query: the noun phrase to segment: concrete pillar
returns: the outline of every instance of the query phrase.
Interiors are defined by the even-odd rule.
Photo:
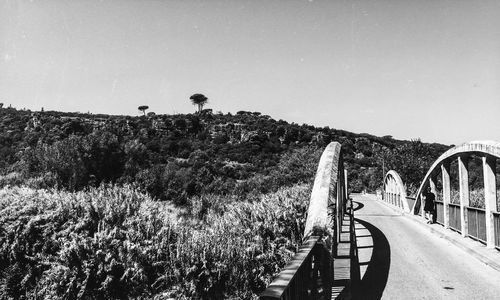
[[[349,198],[348,189],[348,183],[347,170],[344,169],[344,184],[345,196],[347,200]]]
[[[419,194],[420,198],[419,200],[417,197],[416,201],[420,201],[420,213],[423,218],[425,218],[425,212],[424,210],[425,204],[424,200],[423,195],[426,191],[427,187],[428,186],[424,184],[420,196]]]
[[[449,209],[448,205],[451,201],[451,194],[450,173],[450,164],[448,163],[443,163],[441,166],[442,173],[443,197],[443,202],[444,218],[443,216],[444,223],[443,221],[444,225],[445,228],[449,228]]]
[[[347,177],[348,175],[347,170],[344,169],[344,189],[346,200],[345,205],[346,205],[345,209],[347,210],[347,201],[349,200],[348,183],[348,177]]]
[[[342,169],[339,165],[339,171],[336,178],[337,182],[337,187],[336,191],[337,191],[335,207],[336,215],[335,219],[336,221],[336,229],[337,227],[336,238],[337,242],[339,243],[341,242],[342,220],[343,216],[341,215],[342,199],[342,190],[343,184],[341,178],[342,180]]]
[[[436,200],[437,200],[437,190],[436,186],[437,180],[437,175],[432,173],[429,179],[429,183],[431,190],[431,191],[434,195]]]
[[[458,157],[459,177],[460,202],[461,231],[461,235],[464,237],[468,237],[468,226],[467,209],[465,208],[469,206],[469,191],[468,168],[468,157]]]
[[[395,187],[394,180],[391,176],[391,204],[394,205],[395,201]]]
[[[384,190],[383,197],[383,201],[387,202],[387,179],[388,178],[384,177]]]
[[[346,175],[346,171],[343,166],[342,169],[342,191],[342,217],[346,212],[346,206],[348,195],[347,197],[346,179],[347,181]]]
[[[435,201],[439,200],[438,199],[437,186],[436,188],[437,179],[437,175],[436,173],[431,175],[429,179],[429,185],[431,189],[431,192],[434,196]],[[437,214],[436,205],[434,207],[434,212],[432,215],[432,221],[435,222],[436,222],[437,218]]]
[[[387,177],[387,203],[390,203],[391,191],[391,185],[390,187],[391,182],[389,177]]]
[[[484,191],[485,200],[486,230],[486,240],[488,248],[495,248],[495,234],[494,221],[492,212],[497,210],[496,180],[495,176],[496,170],[496,160],[494,157],[488,156],[486,157],[482,157],[483,165]]]
[[[396,182],[393,176],[392,180],[392,184],[393,196],[393,205],[396,205]]]

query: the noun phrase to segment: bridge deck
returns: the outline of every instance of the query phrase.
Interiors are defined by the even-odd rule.
[[[361,281],[357,287],[353,287],[352,299],[498,299],[500,292],[500,273],[494,270],[459,248],[447,241],[433,234],[423,226],[412,221],[379,202],[363,195],[352,195],[355,202],[356,231],[359,259],[361,270]]]

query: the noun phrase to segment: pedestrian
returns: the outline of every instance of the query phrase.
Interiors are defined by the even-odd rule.
[[[435,219],[434,220],[435,210],[435,196],[431,191],[430,187],[427,187],[425,194],[424,193],[425,204],[424,208],[425,216],[428,220],[427,224],[431,224],[434,223]]]

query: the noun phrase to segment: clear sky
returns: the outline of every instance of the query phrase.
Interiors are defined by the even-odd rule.
[[[138,115],[137,107],[144,104],[157,113],[186,113],[196,111],[187,98],[194,93],[204,93],[209,99],[208,109],[234,113],[240,110],[258,111],[291,122],[310,124],[405,139],[420,138],[424,141],[457,144],[471,140],[490,139],[500,141],[500,1],[378,0],[364,1],[322,0],[247,0],[164,1],[132,0],[42,0],[24,1],[0,0],[0,102],[20,108]]]

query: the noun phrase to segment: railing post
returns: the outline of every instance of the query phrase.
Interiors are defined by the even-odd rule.
[[[420,201],[420,212],[422,217],[425,218],[425,210],[424,212],[425,205],[424,200],[422,196],[423,193],[422,193],[419,195],[416,196],[421,198],[420,199],[416,199],[416,201]]]
[[[395,201],[395,186],[393,178],[391,176],[391,181],[390,179],[391,185],[391,204],[394,205]]]
[[[461,234],[464,238],[468,236],[468,222],[467,209],[465,208],[469,206],[469,191],[468,168],[468,158],[464,156],[465,157],[458,157],[459,177],[460,201],[460,207],[461,229]]]
[[[432,194],[433,193],[437,201],[437,190],[436,185],[437,179],[436,181],[436,176],[434,173],[429,179],[429,185],[431,189]]]
[[[336,207],[335,209],[336,213],[335,217],[337,230],[336,233],[336,243],[340,243],[341,239],[342,223],[341,210],[342,212],[342,189],[343,183],[338,180],[337,181],[337,188],[336,203]],[[341,177],[339,173],[339,178]],[[338,170],[341,171],[343,170]]]
[[[344,210],[344,214],[347,210],[346,208],[348,197],[349,199],[348,191],[347,172],[348,171],[344,169],[344,193],[345,197],[344,202],[345,203]]]
[[[437,174],[432,174],[429,179],[429,184],[431,189],[431,193],[434,193],[435,201],[439,200],[437,198],[437,189],[436,185],[437,181]],[[432,222],[436,222],[437,216],[437,211],[435,206],[434,208],[434,212],[432,215]]]
[[[397,187],[396,182],[393,176],[392,180],[393,192],[393,205],[396,206],[397,206]]]
[[[494,217],[492,212],[497,210],[496,180],[495,176],[496,170],[496,158],[489,156],[482,156],[483,167],[484,189],[485,202],[486,232],[486,240],[488,248],[495,248],[495,238]]]
[[[450,164],[448,163],[443,163],[441,166],[442,174],[442,178],[443,200],[443,214],[444,214],[443,218],[444,228],[449,228],[449,209],[448,205],[451,201],[451,194],[450,173]]]

